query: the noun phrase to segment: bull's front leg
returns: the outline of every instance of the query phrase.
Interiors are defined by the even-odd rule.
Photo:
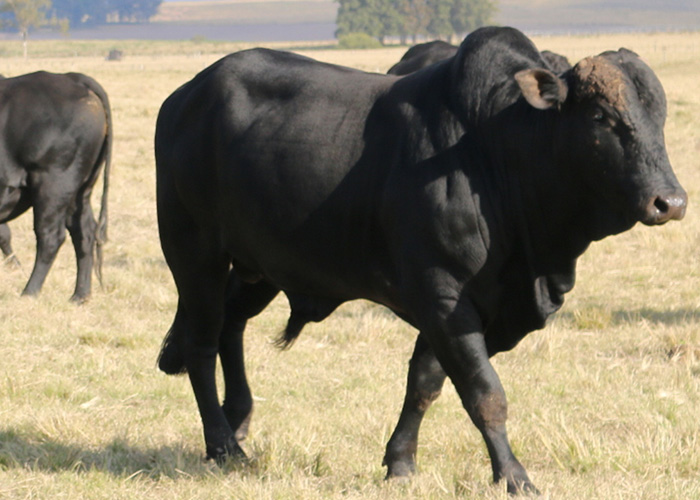
[[[485,340],[476,312],[469,306],[459,305],[441,318],[430,332],[429,340],[441,365],[453,383],[470,417],[483,436],[491,459],[494,482],[506,481],[508,492],[513,494],[523,492],[537,492],[526,471],[513,454],[508,439],[506,430],[507,404],[505,393],[498,376],[490,362]]]

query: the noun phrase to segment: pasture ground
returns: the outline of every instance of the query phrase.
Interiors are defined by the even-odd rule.
[[[417,476],[407,482],[385,482],[381,459],[401,406],[407,366],[416,332],[378,306],[363,302],[348,303],[322,324],[310,325],[289,352],[279,352],[270,342],[284,326],[288,309],[282,298],[250,323],[246,344],[249,379],[257,401],[250,437],[244,445],[250,462],[219,468],[203,460],[203,438],[195,402],[186,377],[167,377],[155,368],[156,357],[175,310],[176,292],[160,251],[155,216],[152,134],[160,102],[177,87],[235,46],[207,44],[142,44],[118,63],[104,61],[107,50],[64,42],[31,42],[30,53],[44,55],[27,61],[12,55],[16,45],[1,45],[0,73],[10,77],[38,69],[85,72],[101,82],[111,97],[116,135],[110,197],[110,240],[105,249],[104,286],[96,285],[91,301],[81,307],[67,302],[74,285],[75,262],[70,244],[65,243],[38,299],[19,298],[34,259],[34,243],[30,214],[11,223],[21,270],[0,266],[0,499],[145,499],[160,498],[219,499],[315,499],[508,498],[502,488],[491,484],[490,464],[482,439],[468,419],[450,383],[428,414],[421,433]],[[544,330],[533,333],[512,351],[493,358],[510,401],[509,432],[514,449],[546,499],[700,499],[700,252],[700,219],[696,216],[700,200],[700,33],[536,38],[537,47],[561,52],[573,60],[623,45],[640,53],[657,72],[668,94],[667,145],[672,162],[691,202],[685,221],[654,228],[640,227],[592,245],[580,261],[578,283],[559,314]],[[307,50],[312,57],[383,73],[405,50],[393,48],[373,51]]]

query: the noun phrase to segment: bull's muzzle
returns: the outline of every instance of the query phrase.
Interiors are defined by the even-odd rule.
[[[687,194],[681,190],[681,192],[668,195],[661,195],[651,198],[646,205],[644,209],[644,215],[641,222],[647,225],[658,225],[663,224],[671,220],[681,220],[685,215],[687,204]]]

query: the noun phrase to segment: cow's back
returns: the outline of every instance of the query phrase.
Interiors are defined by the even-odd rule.
[[[83,144],[95,144],[96,150],[81,152],[95,158],[85,162],[87,176],[95,163],[108,128],[105,108],[99,97],[86,86],[65,75],[41,72],[0,80],[0,102],[3,112],[0,116],[0,129],[4,131],[0,136],[0,150],[12,157],[4,159],[23,165],[33,165],[35,169],[48,169],[55,164],[55,155],[57,151],[66,156],[81,147],[75,140],[79,136]]]

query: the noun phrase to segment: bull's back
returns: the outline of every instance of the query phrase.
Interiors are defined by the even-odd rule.
[[[157,165],[160,175],[170,176],[188,192],[199,191],[199,198],[204,201],[212,199],[212,186],[226,186],[227,195],[245,185],[245,192],[253,191],[263,196],[274,196],[270,189],[284,183],[289,190],[311,182],[310,176],[318,180],[310,194],[323,196],[322,191],[332,190],[362,154],[367,117],[376,98],[387,86],[381,75],[372,75],[319,62],[293,54],[257,49],[229,55],[206,69],[170,96],[160,110],[156,131],[155,149]]]

